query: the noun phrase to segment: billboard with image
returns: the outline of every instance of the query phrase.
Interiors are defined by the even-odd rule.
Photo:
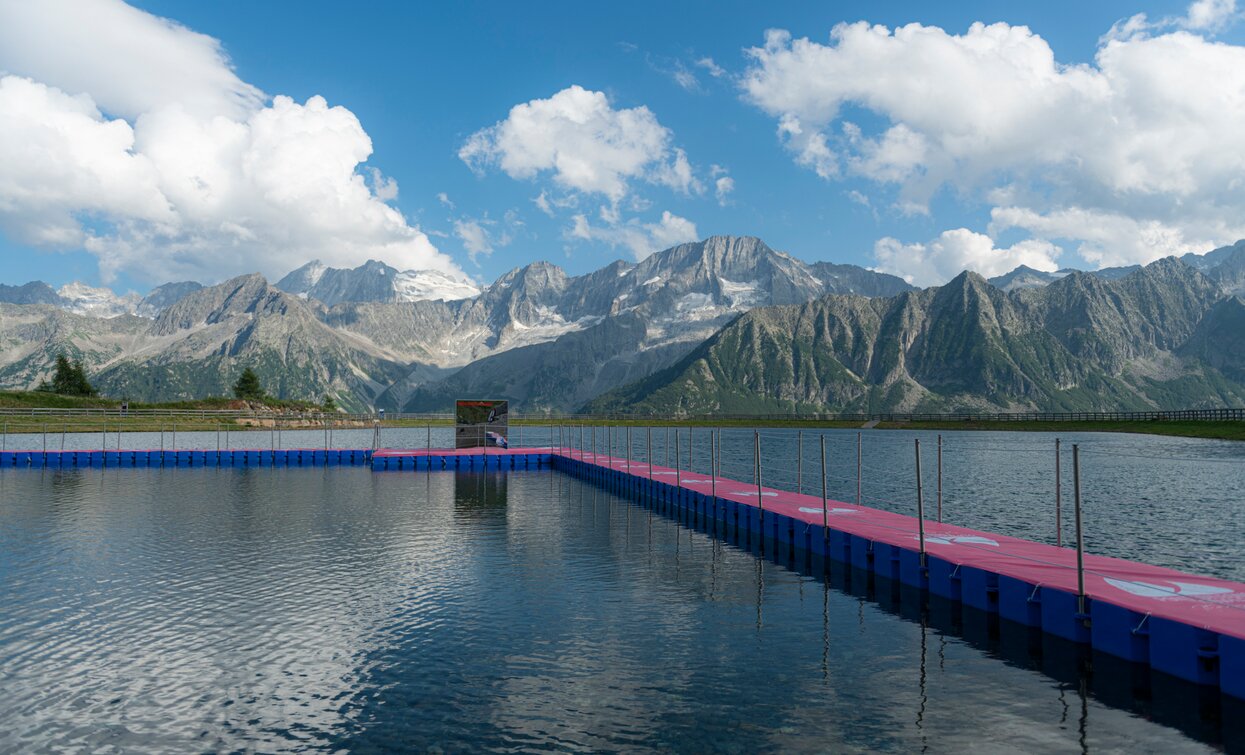
[[[492,446],[499,447],[508,447],[508,401],[504,400],[457,400],[456,408],[455,448],[472,448]]]

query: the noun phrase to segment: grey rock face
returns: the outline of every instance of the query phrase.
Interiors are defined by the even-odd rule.
[[[757,308],[728,325],[672,367],[588,403],[587,410],[671,413],[828,411],[1095,410],[1198,407],[1245,403],[1239,359],[1212,354],[1222,345],[1232,351],[1243,313],[1239,298],[1225,299],[1214,281],[1173,257],[1114,281],[1076,272],[1043,287],[1006,292],[968,271],[941,287],[884,298],[829,296],[804,305]]]

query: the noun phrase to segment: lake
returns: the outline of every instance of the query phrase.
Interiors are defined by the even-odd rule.
[[[374,473],[366,469],[195,469],[7,470],[0,478],[0,751],[74,748],[157,752],[250,749],[688,750],[737,752],[803,750],[1118,749],[1176,752],[1241,747],[1240,711],[1175,682],[1138,680],[1133,669],[1032,635],[1020,641],[988,620],[834,569],[828,579],[807,564],[778,564],[558,472],[464,473]],[[1239,544],[1191,556],[1166,542],[1197,535],[1239,543],[1241,520],[1229,493],[1189,498],[1194,487],[1240,485],[1241,457],[1230,443],[1084,435],[1082,463],[1088,522],[1098,526],[1097,552],[1136,547],[1186,568],[1239,578]],[[1040,456],[1043,436],[944,434],[944,506],[947,519],[976,526],[1007,524],[1009,534],[1052,529],[1053,498],[1033,490],[1044,478],[1022,460]],[[866,493],[904,506],[903,494],[883,495],[882,483],[901,485],[911,435],[865,433]],[[796,447],[785,431],[762,435],[765,483],[776,486]],[[723,473],[751,476],[752,432],[725,431]],[[837,433],[834,444],[843,498],[855,496],[855,434]],[[1164,465],[1198,465],[1166,488],[1133,479],[1144,469],[1161,478]],[[385,445],[423,445],[425,431],[391,430]],[[805,432],[805,485],[821,481]],[[1166,490],[1186,493],[1178,505],[1159,505]],[[990,487],[972,495],[969,480]],[[1155,527],[1175,535],[1151,539]]]

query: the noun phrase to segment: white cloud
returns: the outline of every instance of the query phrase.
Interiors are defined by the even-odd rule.
[[[712,57],[705,56],[695,61],[695,65],[706,70],[709,74],[715,78],[719,78],[725,75],[726,71],[714,61]]]
[[[494,249],[489,232],[477,220],[455,220],[454,227],[454,233],[462,242],[464,248],[474,263],[480,254],[490,255]]]
[[[399,188],[395,179],[383,175],[379,169],[372,167],[369,171],[372,178],[372,189],[377,199],[387,203],[398,199]]]
[[[1075,207],[1061,208],[1045,212],[1015,206],[992,208],[989,232],[995,235],[1014,228],[1024,229],[1041,238],[1064,239],[1079,242],[1078,251],[1081,257],[1094,266],[1103,267],[1148,263],[1166,256],[1195,252],[1202,253],[1216,246],[1221,238],[1245,238],[1245,223],[1239,222],[1234,225],[1216,222],[1202,228],[1192,225],[1187,229],[1152,220],[1139,220],[1125,215]]]
[[[262,105],[265,96],[259,89],[240,80],[232,69],[219,41],[115,0],[39,0],[35,2],[7,1],[0,4],[0,70],[10,74],[26,76],[71,94],[89,94],[98,107],[110,114],[132,120],[145,113],[176,103],[193,116],[209,118],[218,115],[240,120]]]
[[[1145,20],[1134,18],[1104,37],[1092,65],[1061,64],[1045,40],[1024,26],[974,24],[962,35],[918,24],[892,29],[860,23],[835,26],[826,44],[771,30],[763,47],[750,50],[751,64],[740,80],[745,99],[776,118],[779,135],[798,162],[830,181],[853,175],[898,187],[897,206],[909,213],[925,211],[933,195],[944,186],[969,199],[1007,196],[1010,204],[1044,216],[1072,206],[1096,215],[1129,217],[1138,228],[1157,227],[1176,229],[1162,244],[1172,253],[1193,239],[1224,243],[1235,238],[1207,236],[1225,218],[1245,215],[1245,48],[1211,41],[1183,30],[1150,37]],[[1183,26],[1212,29],[1230,19],[1235,9],[1225,2],[1196,2]],[[1153,253],[1149,243],[1132,243],[1123,237],[1099,242],[1097,259],[1141,261]],[[868,131],[841,119],[847,107],[859,107],[882,117],[883,125]]]
[[[877,261],[877,270],[899,276],[911,284],[921,286],[938,285],[966,270],[971,270],[987,277],[1001,275],[1023,264],[1035,269],[1050,272],[1058,269],[1055,259],[1061,254],[1059,248],[1047,242],[1034,240],[1022,241],[1008,248],[998,248],[989,236],[961,228],[943,232],[939,237],[927,244],[904,244],[891,237],[882,238],[875,243],[874,253]]]
[[[353,113],[315,96],[301,104],[280,95],[264,106],[259,91],[237,79],[215,40],[109,0],[75,3],[53,2],[0,4],[0,68],[27,74],[0,76],[0,228],[22,242],[54,249],[83,248],[97,256],[105,281],[122,271],[149,282],[194,278],[208,282],[256,269],[274,278],[315,257],[334,267],[353,267],[372,257],[405,269],[431,268],[461,275],[459,268],[386,201],[396,197],[397,183],[363,165],[372,152],[372,142]]]
[[[446,192],[439,192],[436,196],[440,204],[451,209],[455,209],[455,204],[448,196]]]
[[[735,185],[734,179],[729,176],[721,176],[716,179],[715,184],[715,196],[720,206],[726,206],[729,202],[729,195],[734,191]]]
[[[1201,30],[1218,30],[1226,26],[1236,13],[1236,0],[1195,0],[1189,7],[1182,25],[1190,29]]]
[[[458,157],[478,172],[495,166],[514,179],[534,179],[538,174],[550,173],[556,185],[567,191],[603,195],[616,203],[628,193],[634,179],[664,185],[684,193],[695,190],[697,185],[684,152],[672,147],[672,134],[647,107],[614,109],[605,93],[590,91],[575,84],[546,99],[536,99],[514,106],[505,120],[473,134],[461,147]]]
[[[679,244],[700,239],[695,224],[687,219],[663,210],[660,221],[653,223],[644,223],[636,219],[616,225],[600,226],[591,225],[584,214],[577,214],[572,217],[572,225],[566,232],[567,238],[589,241],[601,242],[613,247],[623,246],[631,251],[636,260],[641,260],[654,252]]]

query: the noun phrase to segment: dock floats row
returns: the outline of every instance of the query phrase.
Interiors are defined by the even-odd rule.
[[[43,468],[73,468],[197,467],[352,466],[371,466],[373,450],[367,449],[296,449],[232,450],[111,450],[17,451],[0,451],[0,468],[24,467]]]
[[[1108,557],[1087,555],[1079,577],[1074,550],[927,520],[715,476],[565,448],[395,450],[346,449],[0,452],[0,468],[368,466],[375,471],[430,471],[454,469],[557,469],[633,498],[653,500],[662,510],[720,524],[730,533],[836,561],[998,617],[1200,685],[1216,687],[1231,697],[1245,700],[1245,584]]]

